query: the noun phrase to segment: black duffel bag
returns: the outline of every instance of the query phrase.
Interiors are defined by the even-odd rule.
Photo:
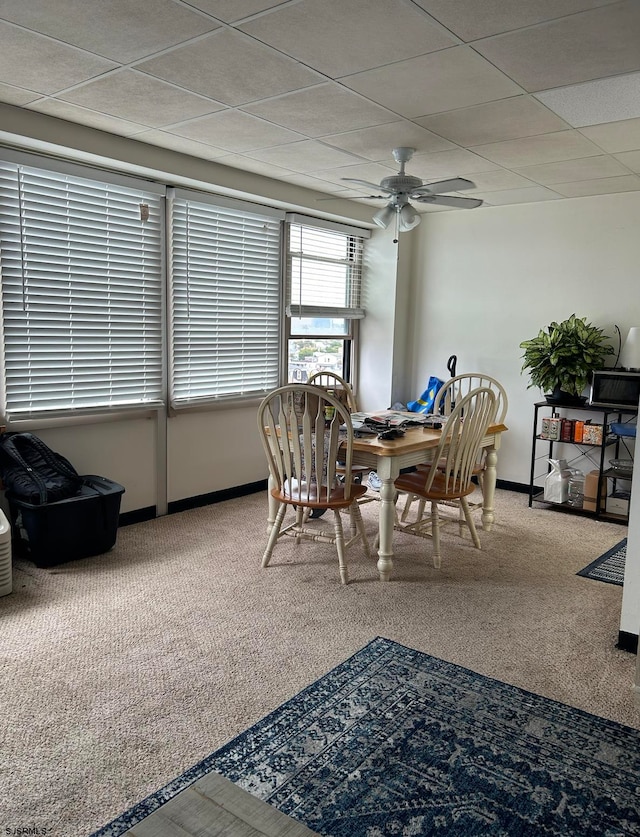
[[[49,448],[44,442],[32,433],[24,432],[7,432],[0,435],[0,473],[5,489],[11,496],[34,505],[40,505],[69,498],[78,494],[83,483],[83,479],[65,457]]]

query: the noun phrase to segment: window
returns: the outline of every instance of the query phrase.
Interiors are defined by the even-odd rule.
[[[221,200],[177,190],[172,202],[172,256],[171,260],[172,316],[171,403],[175,407],[230,398],[262,396],[279,384],[281,303],[281,220],[285,214],[230,201],[222,205]]]
[[[289,318],[288,351],[288,380],[304,382],[314,372],[322,369],[336,372],[348,380],[352,380],[352,365],[357,335],[357,320],[365,315],[360,306],[363,242],[366,231],[290,215],[288,227],[287,254],[287,314]]]
[[[47,162],[47,170],[11,161],[10,152],[5,152],[8,159],[0,162],[0,254],[2,270],[2,320],[4,355],[5,396],[4,413],[14,419],[72,411],[159,404],[162,398],[162,309],[161,244],[163,209],[162,189],[116,176],[103,183],[79,175],[80,168]]]

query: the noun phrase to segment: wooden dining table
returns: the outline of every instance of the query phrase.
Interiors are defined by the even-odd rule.
[[[377,569],[381,581],[389,581],[393,567],[393,535],[395,520],[396,492],[394,482],[403,468],[431,462],[443,431],[419,426],[406,428],[404,436],[393,440],[383,440],[373,437],[354,438],[352,463],[365,465],[376,471],[381,481],[379,519],[379,543]],[[490,531],[495,519],[494,505],[498,455],[502,433],[509,429],[503,424],[496,424],[489,427],[481,445],[485,452],[483,484],[482,526],[485,531]]]
[[[380,581],[389,581],[393,567],[393,536],[395,521],[396,490],[394,484],[402,469],[431,462],[441,437],[442,430],[419,426],[405,428],[404,436],[390,440],[380,439],[376,436],[354,437],[352,463],[366,466],[377,473],[381,481],[379,511],[379,543],[377,567]],[[489,532],[495,520],[494,504],[498,455],[502,434],[508,429],[503,423],[489,426],[480,446],[485,452],[483,482],[482,528]],[[269,491],[268,526],[269,532],[276,517],[278,504]]]

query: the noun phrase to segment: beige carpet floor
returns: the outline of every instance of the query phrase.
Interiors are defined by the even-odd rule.
[[[444,531],[442,570],[432,568],[429,543],[400,533],[392,582],[379,583],[376,568],[357,547],[350,557],[351,584],[341,587],[334,547],[308,542],[298,547],[289,539],[277,547],[271,567],[262,570],[260,561],[266,540],[266,493],[258,494],[119,529],[117,546],[108,554],[41,570],[26,562],[15,562],[13,594],[0,599],[2,757],[0,761],[0,829],[35,828],[48,837],[84,837],[194,764],[379,635],[506,682],[640,729],[632,692],[636,656],[616,649],[623,588],[574,575],[627,534],[624,527],[545,509],[528,509],[525,495],[498,490],[496,524],[490,533],[481,532],[482,552],[451,529]],[[378,503],[363,506],[368,531],[375,537]]]

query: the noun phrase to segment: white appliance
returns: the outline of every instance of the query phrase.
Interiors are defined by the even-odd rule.
[[[11,530],[10,525],[4,512],[0,508],[0,596],[9,595],[12,591],[12,565],[11,542]]]

